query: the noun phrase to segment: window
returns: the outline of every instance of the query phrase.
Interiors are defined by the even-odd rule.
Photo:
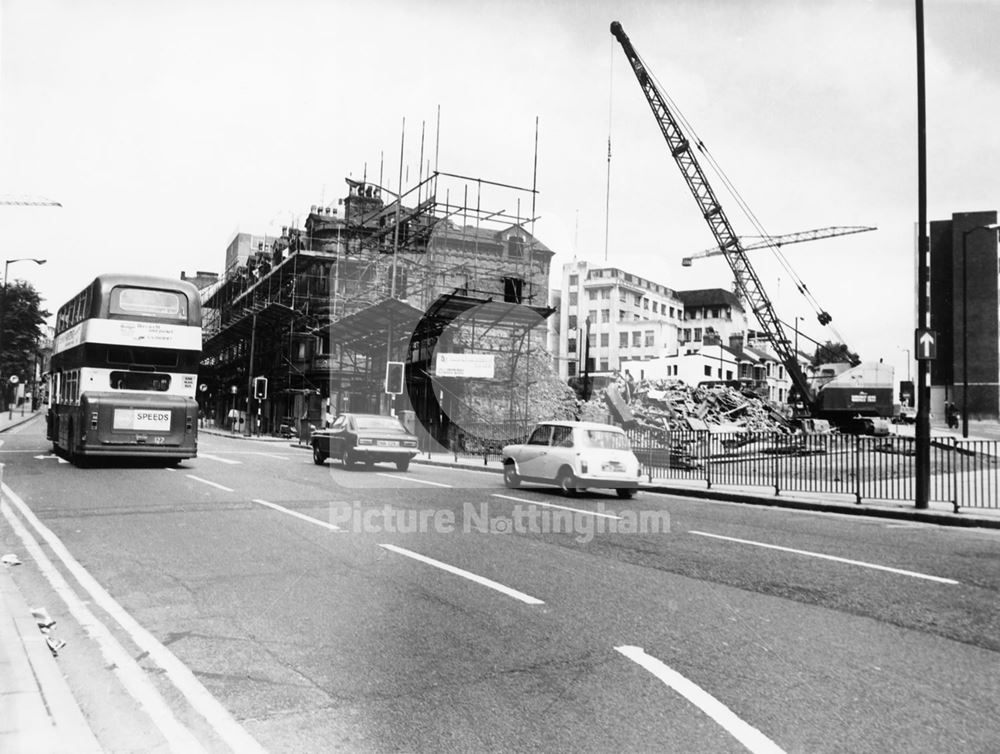
[[[603,371],[608,371],[609,365],[608,359],[601,359],[600,362],[600,371],[605,372]]]
[[[733,372],[730,370],[726,370],[726,380],[730,382],[733,378]]]
[[[577,304],[578,295],[576,291],[574,291],[569,293],[569,297],[568,301],[570,306],[576,306]]]
[[[691,340],[691,330],[692,329],[688,328],[683,329],[683,334],[682,341],[687,342]]]
[[[669,311],[669,317],[674,319],[675,315],[675,308],[670,306]]]
[[[573,447],[573,431],[571,427],[559,426],[554,426],[551,441],[551,445],[559,447]]]
[[[575,354],[577,350],[577,341],[574,337],[567,340],[567,352],[571,354]]]
[[[600,299],[610,299],[610,289],[606,288],[600,290]]]
[[[705,366],[704,367],[704,375],[710,377],[711,375],[711,366],[707,365]]]
[[[114,389],[152,391],[165,392],[169,389],[171,380],[170,375],[161,373],[122,371],[112,371],[109,376],[110,386]]]
[[[619,335],[619,348],[628,348],[628,340],[629,340],[627,332],[620,332]]]
[[[632,347],[641,347],[641,342],[642,334],[638,331],[634,331],[632,334]]]
[[[634,297],[634,302],[636,307],[640,307],[642,302],[642,298],[641,294],[635,294]]]
[[[693,339],[696,341],[702,341],[702,328],[695,328],[693,332]]]
[[[658,304],[655,300],[652,303],[652,312],[654,313],[658,313]]]
[[[619,321],[625,321],[626,318],[626,314],[625,310],[619,310],[618,314],[620,315],[618,317]]]
[[[610,323],[610,311],[607,309],[601,309],[601,323]]]
[[[645,331],[645,347],[652,347],[655,345],[654,336],[654,331]]]
[[[590,333],[588,338],[588,342],[589,346],[594,347],[596,347],[596,333]]]
[[[569,361],[568,364],[568,377],[574,377],[576,373],[576,369],[577,365],[575,361]]]
[[[597,310],[588,310],[588,318],[591,323],[597,323]]]
[[[568,330],[577,330],[577,315],[568,315]]]
[[[578,284],[578,275],[574,274],[569,276],[569,287],[576,287]]]
[[[616,450],[630,450],[631,446],[627,436],[623,432],[619,431],[605,430],[602,429],[598,430],[586,430],[585,432],[587,445],[593,447]]]
[[[162,318],[178,320],[187,320],[187,297],[178,292],[139,288],[121,287],[112,288],[109,309],[110,314]]]
[[[600,347],[609,347],[609,333],[601,333],[600,338]]]
[[[527,444],[532,445],[548,445],[552,427],[549,425],[541,425],[534,430],[530,436]]]

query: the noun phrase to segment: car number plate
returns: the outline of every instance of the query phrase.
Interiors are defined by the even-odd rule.
[[[624,467],[622,463],[616,462],[607,462],[602,465],[602,470],[608,472],[624,472]]]
[[[167,410],[123,409],[115,409],[113,425],[114,429],[119,430],[148,431],[169,431],[171,422],[171,412]]]
[[[398,447],[400,442],[392,440],[377,440],[376,445],[384,447]]]

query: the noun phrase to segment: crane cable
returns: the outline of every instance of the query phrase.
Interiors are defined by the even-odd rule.
[[[604,261],[608,262],[609,233],[610,211],[610,189],[611,155],[612,116],[613,108],[613,78],[615,53],[614,44],[614,38],[610,42],[609,77],[609,95],[608,118],[606,197],[605,218],[605,246]]]
[[[647,64],[640,58],[646,72],[654,82],[660,93],[669,104],[689,142],[695,145],[713,171],[721,180],[727,191],[733,198],[744,215],[763,238],[771,239],[772,235],[766,231],[761,222],[698,135],[692,124],[687,119]],[[804,281],[794,269],[781,249],[780,244],[768,243],[768,247],[791,278],[796,288],[817,315],[821,322],[825,317],[829,317],[815,298]],[[840,342],[844,342],[843,338],[828,320],[827,324]]]

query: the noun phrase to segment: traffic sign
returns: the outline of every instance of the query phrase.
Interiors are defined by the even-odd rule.
[[[915,331],[915,354],[917,360],[932,360],[936,359],[937,345],[937,335],[935,330],[924,328],[917,328]]]

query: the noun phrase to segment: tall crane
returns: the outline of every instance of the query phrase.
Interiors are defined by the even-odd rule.
[[[788,373],[797,392],[812,413],[817,405],[816,397],[799,364],[798,358],[756,272],[750,263],[745,249],[717,198],[692,150],[691,145],[668,106],[666,98],[652,79],[619,22],[614,21],[609,29],[621,45],[671,152],[685,180],[716,240],[719,252],[725,256],[734,274],[737,286]],[[826,325],[833,319],[827,312],[821,311],[818,315],[819,324]]]
[[[833,226],[828,227],[766,237],[762,240],[749,243],[745,243],[747,237],[741,237],[741,243],[744,251],[768,247],[775,247],[840,236],[877,230],[875,226]],[[693,260],[725,253],[719,248],[715,247],[682,258],[682,266],[692,266]]]
[[[0,196],[0,206],[52,206],[61,207],[62,205],[56,201],[43,198],[19,196]]]

